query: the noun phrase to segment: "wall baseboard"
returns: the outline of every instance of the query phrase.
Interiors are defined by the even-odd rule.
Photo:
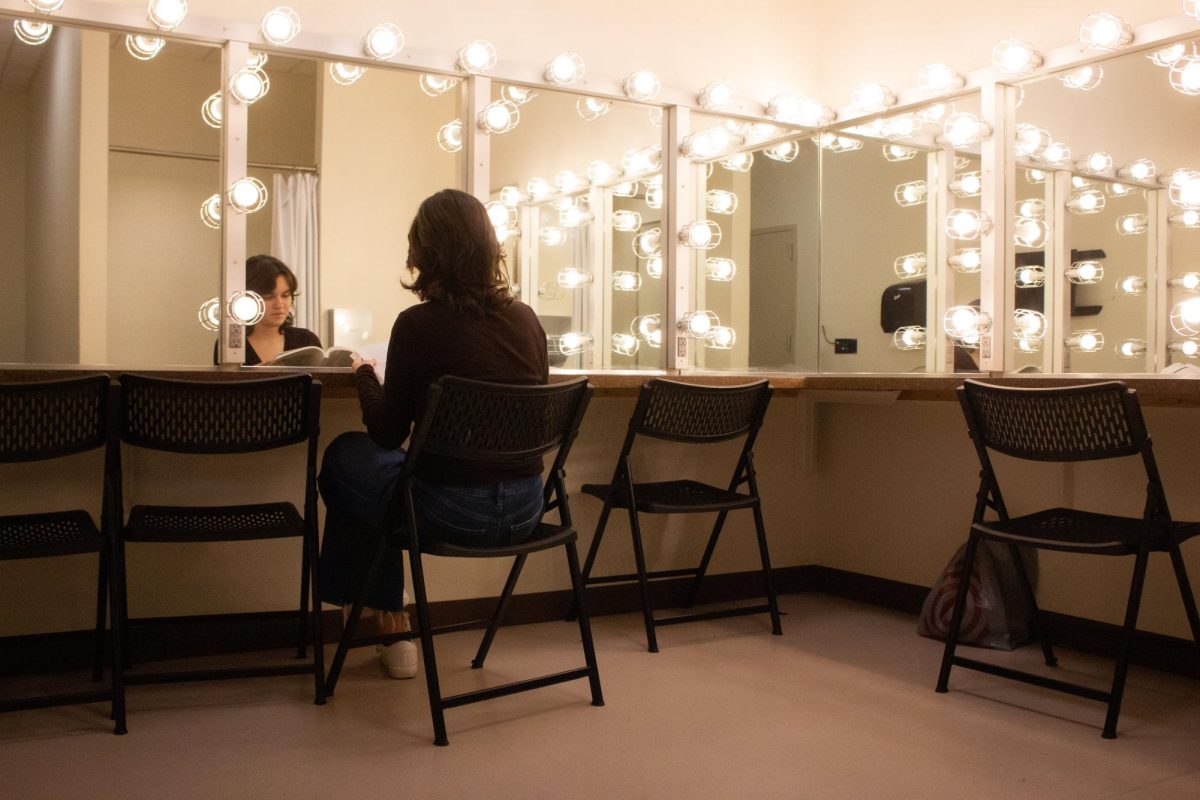
[[[131,645],[136,663],[289,647],[296,642],[297,624],[295,612],[268,612],[202,616],[174,617],[137,621],[131,628]],[[917,615],[929,588],[816,565],[780,568],[773,573],[778,593],[816,592]],[[76,631],[0,638],[0,676],[52,673],[84,669],[90,666],[92,631]],[[1132,663],[1200,679],[1200,658],[1195,643],[1185,639],[1140,631],[1136,637]],[[1057,646],[1097,655],[1114,655],[1120,642],[1120,626],[1063,614],[1044,614]],[[570,602],[569,590],[514,595],[510,603],[507,624],[524,624],[565,618]],[[762,596],[761,576],[754,571],[708,576],[698,603],[740,600]],[[589,612],[594,616],[637,611],[641,608],[636,584],[595,586],[588,591]],[[431,610],[435,625],[475,622],[482,628],[491,612],[495,597],[433,602]],[[682,604],[690,581],[680,578],[655,582],[652,589],[656,604],[667,608]],[[327,609],[322,616],[325,642],[336,642],[341,630],[341,612]]]

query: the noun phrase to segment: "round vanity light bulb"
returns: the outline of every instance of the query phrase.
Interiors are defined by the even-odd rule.
[[[1069,146],[1062,142],[1053,142],[1045,148],[1039,160],[1045,164],[1051,166],[1059,166],[1065,164],[1071,158],[1071,152]]]
[[[1164,67],[1169,67],[1187,54],[1188,46],[1185,42],[1178,42],[1176,43],[1154,51],[1148,56],[1157,66]]]
[[[663,269],[663,260],[662,256],[657,254],[648,257],[646,263],[646,272],[649,277],[657,279],[661,278]]]
[[[220,229],[222,216],[222,199],[220,194],[213,194],[202,203],[200,211],[201,220],[208,227],[214,229]]]
[[[392,23],[381,23],[371,28],[363,39],[363,51],[366,56],[373,59],[384,61],[392,59],[401,52],[405,43],[405,38],[400,28]]]
[[[1190,337],[1200,334],[1200,297],[1195,297],[1184,301],[1176,305],[1171,312],[1171,323],[1173,328],[1178,334]]]
[[[635,317],[631,324],[631,330],[638,339],[646,342],[649,346],[657,348],[661,346],[662,339],[661,318],[659,314],[649,314]]]
[[[1029,123],[1019,123],[1015,129],[1015,152],[1020,157],[1036,158],[1043,154],[1052,141],[1049,132]]]
[[[555,247],[560,246],[566,243],[568,237],[567,233],[563,228],[555,226],[549,226],[541,229],[539,233],[539,239],[542,245],[548,247]]]
[[[1013,313],[1013,338],[1018,339],[1043,339],[1046,335],[1048,324],[1046,317],[1042,313],[1029,309],[1016,309]]]
[[[952,103],[937,103],[925,107],[918,111],[917,115],[923,124],[937,126],[941,126],[947,116],[955,112],[956,106]]]
[[[263,208],[267,203],[268,195],[265,185],[258,179],[254,177],[244,177],[234,182],[228,192],[228,201],[235,211],[239,213],[253,213]]]
[[[1132,27],[1119,17],[1109,13],[1100,12],[1091,14],[1083,21],[1080,30],[1080,42],[1087,48],[1106,51],[1113,51],[1123,48],[1132,42],[1133,38]]]
[[[714,257],[705,259],[705,275],[707,279],[716,282],[728,282],[732,281],[736,274],[736,264],[732,259],[723,257]]]
[[[236,292],[231,296],[228,305],[229,316],[237,323],[246,326],[252,326],[261,321],[265,313],[265,303],[262,297],[253,291],[248,290]]]
[[[642,282],[642,278],[640,274],[636,272],[624,271],[617,271],[612,273],[612,287],[614,291],[631,292],[636,292],[641,288]]]
[[[1045,281],[1045,271],[1043,267],[1036,265],[1016,267],[1014,281],[1019,288],[1036,288],[1044,285]]]
[[[949,308],[944,316],[943,325],[945,333],[958,341],[970,341],[974,338],[976,344],[978,335],[990,329],[990,319],[978,307],[962,305]]]
[[[966,274],[979,273],[982,263],[982,257],[980,249],[976,248],[962,248],[954,252],[948,259],[950,267],[957,272]]]
[[[1018,217],[1014,222],[1013,240],[1016,245],[1031,248],[1039,248],[1044,246],[1049,236],[1049,228],[1045,220]]]
[[[1106,204],[1104,194],[1096,189],[1084,189],[1073,194],[1067,202],[1067,207],[1071,212],[1082,215],[1098,213],[1104,209]]]
[[[719,319],[714,312],[706,310],[699,310],[686,313],[679,322],[679,328],[689,336],[695,338],[702,338],[708,335],[714,326],[719,325]]]
[[[1118,233],[1122,235],[1139,235],[1146,232],[1148,225],[1148,220],[1146,214],[1132,214],[1119,217],[1116,221],[1116,228]]]
[[[1169,198],[1172,204],[1186,210],[1195,210],[1200,209],[1200,172],[1189,170],[1178,170],[1173,176],[1169,188]]]
[[[515,210],[501,202],[497,201],[490,201],[485,204],[485,210],[492,225],[497,228],[509,226],[515,222]]]
[[[927,338],[926,329],[922,326],[904,326],[897,329],[893,335],[893,346],[901,350],[917,350],[924,349],[926,344]]]
[[[720,325],[714,325],[703,338],[705,347],[711,349],[728,350],[733,348],[736,342],[736,331],[731,327]]]
[[[619,177],[620,173],[618,169],[606,161],[598,159],[589,163],[586,172],[587,179],[592,183],[597,184],[607,184],[614,181]]]
[[[1200,227],[1200,210],[1186,210],[1181,212],[1173,214],[1169,216],[1169,223],[1177,227],[1190,228],[1195,228]]]
[[[53,25],[44,21],[32,19],[19,19],[14,21],[13,26],[14,34],[18,40],[29,45],[40,45],[48,41],[53,31]]]
[[[1149,159],[1138,159],[1127,164],[1118,171],[1118,176],[1138,181],[1148,181],[1154,179],[1157,174],[1157,168],[1155,163]]]
[[[1047,178],[1046,172],[1036,169],[1025,169],[1025,176],[1028,183],[1036,185],[1039,184],[1044,184]]]
[[[555,176],[554,183],[559,192],[567,194],[576,192],[586,187],[587,183],[585,179],[580,176],[573,170],[568,169],[559,171]]]
[[[1181,93],[1187,95],[1200,95],[1200,55],[1185,56],[1172,64],[1169,79],[1172,87]]]
[[[1093,175],[1106,175],[1111,173],[1113,169],[1113,159],[1108,153],[1100,151],[1090,153],[1077,162],[1077,166],[1080,170]]]
[[[982,180],[980,172],[970,172],[956,175],[950,184],[950,189],[957,195],[961,197],[976,197],[980,195],[982,190]]]
[[[885,120],[883,133],[886,137],[892,139],[905,139],[913,137],[919,133],[921,124],[918,118],[913,114],[902,114]]]
[[[1103,79],[1103,68],[1098,65],[1087,65],[1070,71],[1060,76],[1060,80],[1066,88],[1082,91],[1090,91],[1098,87]]]
[[[567,86],[583,77],[585,70],[584,61],[578,53],[568,51],[558,55],[545,65],[544,77],[547,82],[557,86]]]
[[[1095,284],[1102,280],[1104,273],[1103,265],[1099,261],[1090,260],[1073,263],[1064,273],[1070,283],[1080,285]]]
[[[612,225],[615,230],[623,232],[632,232],[636,231],[641,227],[642,221],[641,215],[637,212],[628,210],[619,210],[612,213]]]
[[[869,113],[886,110],[895,104],[896,98],[894,91],[889,87],[882,84],[868,82],[856,85],[852,93],[851,105],[858,110]]]
[[[957,90],[965,85],[965,78],[952,67],[943,63],[934,63],[923,66],[918,74],[918,88],[927,96],[936,96]]]
[[[948,236],[953,239],[960,240],[976,240],[991,230],[992,222],[989,216],[981,212],[970,209],[953,209],[946,217],[945,229]]]
[[[660,81],[654,73],[646,70],[639,70],[627,75],[622,84],[623,90],[627,97],[636,101],[648,101],[658,94],[660,87]]]
[[[540,202],[544,200],[554,193],[554,189],[549,182],[542,178],[538,177],[532,179],[527,183],[526,188],[527,192],[532,200],[536,202]]]
[[[1196,358],[1200,353],[1200,341],[1189,339],[1182,342],[1169,344],[1168,348],[1170,351],[1179,353],[1185,357],[1192,358]]]
[[[267,12],[264,16],[261,23],[261,32],[265,40],[274,45],[283,46],[292,41],[299,33],[301,28],[299,16],[292,8],[281,6]]]
[[[223,121],[223,93],[219,91],[209,96],[202,105],[201,110],[203,121],[212,128],[221,128]]]
[[[626,151],[622,158],[622,166],[626,175],[639,175],[656,172],[661,168],[661,148],[657,146],[649,146],[639,149],[633,149]]]
[[[450,152],[457,152],[462,149],[464,141],[463,128],[462,120],[456,119],[441,126],[438,131],[437,136],[437,144],[443,151]]]
[[[894,191],[894,198],[898,204],[905,207],[919,205],[925,203],[927,198],[927,184],[922,179],[901,184],[896,187]]]
[[[1035,219],[1043,219],[1045,216],[1045,203],[1042,199],[1032,198],[1024,200],[1018,202],[1016,206],[1016,216]]]
[[[516,105],[506,100],[497,100],[488,104],[480,113],[478,119],[478,127],[486,134],[494,134],[499,135],[509,132],[519,123],[520,111]]]
[[[441,75],[425,73],[421,75],[419,79],[419,86],[423,93],[432,97],[440,96],[459,84],[459,79]]]
[[[684,225],[679,232],[679,241],[687,247],[694,249],[709,250],[714,248],[721,242],[721,230],[715,222],[708,220],[707,221],[691,222]]]
[[[529,102],[537,96],[536,92],[529,88],[512,85],[505,85],[500,89],[501,98],[510,103],[517,106],[523,105]]]
[[[1073,350],[1080,352],[1097,352],[1103,349],[1104,343],[1104,336],[1102,332],[1090,329],[1074,332],[1068,338],[1066,344]]]
[[[1141,296],[1147,291],[1147,283],[1144,277],[1136,276],[1127,276],[1118,280],[1116,284],[1116,293],[1121,296]]]
[[[560,210],[559,215],[559,221],[562,226],[570,228],[579,227],[588,223],[594,218],[591,213],[577,205],[572,204]]]
[[[186,0],[149,0],[148,7],[148,18],[153,25],[161,30],[171,30],[181,24],[187,13],[188,7]]]
[[[125,39],[126,49],[129,54],[136,59],[146,61],[153,59],[165,47],[165,40],[159,37],[137,34],[128,34]]]
[[[514,208],[525,198],[516,185],[507,185],[502,187],[498,194],[499,201],[510,208]]]
[[[65,0],[26,0],[26,3],[36,11],[47,14],[52,13],[62,8]]]
[[[991,129],[989,125],[974,114],[969,112],[956,112],[947,116],[943,124],[943,134],[947,142],[954,147],[964,147],[973,144],[990,135]]]
[[[894,262],[894,274],[903,279],[917,278],[927,274],[928,260],[925,252],[918,252],[898,257]]]
[[[738,198],[736,194],[727,190],[711,189],[706,194],[706,207],[710,212],[718,214],[729,215],[733,214],[738,208]]]
[[[609,187],[613,197],[626,198],[631,198],[639,196],[640,184],[638,181],[624,181]]]
[[[784,163],[789,163],[795,160],[799,153],[799,143],[793,140],[784,142],[765,148],[762,152],[767,158]]]
[[[219,297],[213,297],[201,304],[198,311],[198,318],[200,323],[206,330],[214,332],[220,330],[221,310],[221,305]]]
[[[569,267],[560,270],[557,276],[557,283],[560,287],[568,289],[577,289],[592,282],[591,274],[576,267]]]
[[[634,335],[625,333],[613,333],[611,339],[611,348],[614,353],[621,355],[631,356],[637,353],[639,346],[639,341]]]
[[[246,105],[251,105],[259,100],[268,93],[270,86],[269,76],[261,68],[244,67],[236,72],[230,82],[230,93],[235,100]]]
[[[332,80],[340,85],[351,85],[358,81],[366,72],[367,68],[361,65],[339,62],[331,62],[329,65],[329,72]]]
[[[894,162],[906,161],[915,158],[918,152],[916,149],[894,144],[886,144],[882,146],[882,150],[884,157],[887,161]]]
[[[707,84],[700,92],[698,96],[698,105],[707,110],[719,110],[733,104],[737,97],[737,87],[732,81],[725,79],[720,79]]]
[[[999,41],[993,48],[993,65],[998,71],[1011,75],[1028,75],[1040,68],[1043,62],[1043,58],[1040,53],[1027,43],[1014,38],[1006,38]]]
[[[590,346],[593,340],[592,336],[580,331],[571,331],[561,334],[556,340],[559,352],[564,355],[572,355],[580,353],[589,346]]]
[[[456,66],[460,71],[470,74],[475,74],[488,70],[495,66],[497,60],[497,56],[494,46],[486,40],[476,40],[466,45],[458,51]]]
[[[646,188],[645,199],[646,205],[652,209],[661,209],[663,204],[663,191],[661,186],[651,186]]]
[[[1176,278],[1171,279],[1167,282],[1169,286],[1193,293],[1200,293],[1200,272],[1188,272]]]
[[[612,107],[612,102],[589,96],[577,98],[576,107],[577,112],[582,119],[586,121],[593,121],[602,117],[608,113]]]
[[[633,247],[635,254],[640,258],[646,258],[660,254],[661,248],[661,228],[652,228],[639,234],[634,238]]]

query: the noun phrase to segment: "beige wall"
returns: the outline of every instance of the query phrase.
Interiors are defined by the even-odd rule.
[[[0,150],[7,155],[0,160],[0,203],[0,254],[0,285],[5,288],[0,294],[0,362],[25,362],[26,292],[26,203],[27,131],[29,102],[27,92],[5,89],[0,91]]]
[[[84,30],[81,43],[80,170],[79,177],[79,346],[79,363],[105,363],[108,353],[107,337],[109,304],[108,283],[108,173],[109,159],[107,134],[109,127],[109,34]]]

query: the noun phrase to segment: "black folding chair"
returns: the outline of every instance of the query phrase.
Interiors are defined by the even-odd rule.
[[[960,666],[1107,703],[1103,738],[1115,738],[1149,552],[1169,552],[1195,642],[1200,646],[1200,621],[1178,544],[1200,533],[1200,523],[1172,521],[1135,390],[1118,381],[1062,388],[1042,389],[1004,388],[968,380],[957,391],[981,465],[981,478],[959,586],[936,690],[946,693],[951,667]],[[1041,642],[1046,665],[1056,666],[1051,640],[1038,611],[1031,583],[1020,554],[1019,547],[1108,556],[1136,556],[1121,640],[1111,690],[1105,691],[955,655],[976,552],[981,538],[1008,544],[1032,614],[1033,629]],[[1074,462],[1140,456],[1147,476],[1147,493],[1142,517],[1122,517],[1067,508],[1052,508],[1010,518],[987,451],[991,450],[1020,459],[1047,462]],[[989,508],[999,519],[984,520]]]
[[[129,684],[302,674],[314,674],[315,704],[324,704],[324,656],[316,578],[318,546],[316,502],[316,465],[321,385],[306,374],[269,379],[209,382],[160,379],[142,375],[121,374],[120,439],[128,445],[152,450],[207,455],[248,453],[306,444],[303,517],[290,501],[241,505],[133,506],[118,536],[116,561],[121,600],[120,615],[124,630],[123,651],[129,667],[128,615],[124,548],[126,543],[229,542],[297,537],[303,542],[297,648],[297,659],[307,659],[306,636],[310,635],[313,653],[308,663],[184,671],[133,673],[126,677]],[[122,507],[119,473],[115,493],[118,508]]]
[[[445,376],[430,387],[426,411],[416,427],[388,515],[378,533],[376,553],[361,592],[352,609],[331,666],[326,693],[331,697],[349,648],[420,637],[436,745],[448,745],[443,710],[587,677],[594,707],[604,705],[589,621],[583,603],[583,590],[563,468],[592,393],[586,378],[544,386],[503,385]],[[434,635],[488,625],[471,667],[482,668],[528,555],[557,547],[565,548],[586,666],[447,697],[441,693],[434,651]],[[526,543],[502,547],[467,547],[440,542],[418,528],[413,506],[412,481],[417,466],[426,454],[485,464],[519,463],[551,452],[557,452],[545,484],[542,518]],[[421,556],[427,555],[457,558],[516,557],[491,619],[432,627]],[[398,539],[405,540],[409,555],[419,631],[357,639],[354,632],[388,546],[405,546]],[[559,525],[544,522],[545,513],[558,510]]]
[[[102,491],[101,525],[98,529],[91,515],[82,509],[31,514],[0,516],[0,561],[94,553],[99,555],[92,680],[101,681],[105,654],[111,657],[110,685],[107,689],[25,698],[0,702],[0,711],[5,711],[110,700],[115,734],[126,734],[123,674],[115,643],[120,634],[120,620],[116,610],[116,587],[113,554],[114,510],[110,485],[118,467],[114,416],[116,400],[107,375],[98,375],[57,381],[32,383],[0,383],[0,463],[30,462],[58,458],[103,447],[106,451]],[[113,638],[106,643],[106,604],[112,582]]]
[[[728,387],[703,386],[656,379],[643,384],[610,484],[585,484],[581,490],[604,502],[583,570],[584,586],[637,581],[639,585],[649,652],[658,652],[655,626],[749,614],[770,613],[773,634],[782,635],[753,459],[753,448],[772,393],[767,381]],[[751,508],[754,519],[767,603],[659,618],[654,617],[649,581],[693,576],[687,607],[693,606],[729,511]],[[727,489],[687,479],[648,483],[635,483],[629,457],[638,435],[688,444],[712,443],[746,437]],[[663,514],[718,513],[699,567],[647,572],[638,513]],[[636,573],[590,577],[610,514],[615,507],[628,510],[636,568]],[[738,491],[745,484],[746,492]]]

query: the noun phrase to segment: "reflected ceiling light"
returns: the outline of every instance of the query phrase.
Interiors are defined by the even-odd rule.
[[[516,228],[507,226],[494,228],[497,240],[502,244],[508,239],[517,237],[520,234]]]
[[[782,127],[763,122],[747,123],[742,132],[743,137],[746,142],[753,143],[758,143],[790,132]]]
[[[1042,155],[1051,143],[1051,136],[1049,132],[1035,125],[1027,123],[1019,123],[1015,129],[1015,140],[1014,151],[1018,157],[1036,158]]]
[[[1076,168],[1083,172],[1093,175],[1103,176],[1112,174],[1114,163],[1110,154],[1100,151],[1096,151],[1088,154],[1082,158],[1076,161]]]
[[[656,279],[661,278],[663,266],[663,259],[661,255],[654,255],[647,258],[646,267],[646,271],[649,276]]]
[[[991,330],[991,321],[990,316],[982,312],[978,306],[961,305],[949,308],[943,318],[943,329],[948,336],[954,340],[956,344],[966,347],[973,347],[978,346],[981,336]]]
[[[1121,183],[1114,182],[1108,183],[1106,187],[1109,195],[1115,198],[1124,197],[1139,191],[1137,187]]]
[[[701,89],[697,101],[700,106],[707,110],[718,110],[733,104],[737,98],[737,87],[731,80],[721,79],[709,83]]]
[[[742,143],[742,138],[722,126],[716,126],[691,133],[684,137],[680,145],[680,152],[683,156],[695,160],[704,160],[713,158],[726,152]]]
[[[570,331],[553,338],[553,342],[559,353],[563,355],[574,355],[583,352],[586,348],[590,347],[593,341],[593,337],[589,334],[579,331]]]
[[[857,139],[850,137],[837,135],[831,132],[826,132],[814,137],[813,141],[817,142],[821,148],[837,153],[853,151],[861,149],[863,145],[862,140]]]
[[[635,101],[648,101],[657,95],[661,87],[658,77],[653,72],[645,70],[639,70],[631,73],[625,77],[622,83],[622,89],[628,98]]]
[[[1189,53],[1187,43],[1181,42],[1176,43],[1154,51],[1147,56],[1158,66],[1165,67],[1169,67]]]
[[[544,200],[554,193],[554,190],[550,183],[541,177],[536,177],[528,181],[526,188],[528,194],[533,201],[540,202]]]
[[[612,227],[616,230],[622,232],[635,232],[641,227],[642,221],[641,215],[637,212],[628,210],[619,210],[612,213]]]
[[[265,185],[258,179],[254,177],[243,177],[234,182],[230,187],[227,193],[228,202],[236,212],[247,214],[256,212],[266,206],[268,195]]]
[[[711,212],[716,214],[731,215],[737,210],[738,204],[738,198],[736,194],[730,191],[717,189],[707,190],[705,197],[706,208]]]
[[[36,11],[47,14],[50,14],[60,9],[66,0],[26,0],[26,3]]]
[[[931,97],[945,94],[961,88],[965,85],[965,79],[959,72],[949,65],[942,63],[932,63],[922,67],[918,74],[918,88],[927,96]]]
[[[1014,346],[1018,352],[1026,354],[1036,353],[1041,351],[1043,346],[1043,339],[1033,339],[1022,337],[1015,337]]]
[[[649,346],[657,348],[661,346],[662,338],[661,316],[657,314],[635,316],[631,324],[631,332],[641,341],[645,341]]]
[[[766,115],[774,121],[802,125],[808,127],[818,127],[829,124],[837,119],[836,111],[814,99],[791,93],[785,93],[774,96],[766,106]]]
[[[19,19],[13,22],[14,33],[17,39],[28,45],[40,45],[48,41],[53,31],[53,25],[44,21],[32,19]]]
[[[1071,186],[1073,190],[1080,190],[1086,188],[1092,187],[1095,185],[1095,181],[1084,178],[1078,175],[1071,175]]]
[[[1189,272],[1167,281],[1168,286],[1182,290],[1191,293],[1200,293],[1200,272]]]
[[[1014,219],[1013,239],[1015,244],[1022,247],[1039,248],[1044,246],[1049,236],[1049,228],[1047,223],[1043,220],[1021,217]]]
[[[968,274],[978,273],[981,269],[982,259],[980,248],[963,248],[957,250],[949,257],[948,262],[952,269],[959,273]]]
[[[612,287],[614,291],[635,292],[641,288],[642,282],[642,278],[640,274],[636,272],[624,271],[617,271],[612,273]]]
[[[613,333],[611,339],[611,351],[617,354],[629,356],[636,355],[639,345],[639,341],[634,335],[625,333]]]
[[[252,69],[256,69],[260,70],[264,69],[269,60],[269,55],[265,52],[251,50],[245,64]]]
[[[1196,55],[1183,57],[1171,65],[1169,79],[1172,87],[1181,93],[1187,95],[1200,95],[1200,56]]]
[[[518,187],[514,185],[507,185],[502,187],[498,194],[499,201],[510,208],[515,208],[521,201],[525,199]]]
[[[709,220],[690,222],[682,226],[678,235],[678,241],[689,249],[710,250],[718,246],[721,240],[721,230],[716,222]]]
[[[529,88],[512,85],[506,85],[500,88],[501,99],[517,106],[524,105],[537,96],[536,92]]]
[[[1124,48],[1134,40],[1132,27],[1121,18],[1109,13],[1100,12],[1091,14],[1084,19],[1079,32],[1079,40],[1086,48],[1105,51],[1114,51]]]
[[[160,37],[150,36],[139,34],[128,34],[125,39],[126,50],[134,58],[143,61],[152,60],[165,46],[165,40]]]
[[[1104,334],[1098,330],[1092,329],[1087,329],[1073,332],[1066,340],[1066,345],[1071,349],[1078,352],[1097,352],[1103,349],[1104,343]]]
[[[1031,184],[1043,184],[1047,179],[1047,173],[1038,169],[1026,169],[1025,174],[1026,180]]]
[[[457,52],[456,68],[464,73],[473,74],[481,73],[494,67],[497,61],[497,54],[493,45],[485,40],[476,40],[466,45]]]
[[[1065,272],[1065,276],[1070,283],[1078,285],[1085,285],[1098,283],[1102,280],[1104,273],[1103,265],[1098,261],[1088,260],[1073,263]]]
[[[1192,337],[1200,334],[1200,297],[1194,297],[1177,304],[1172,309],[1170,316],[1170,322],[1173,330],[1181,336]]]
[[[996,70],[1009,75],[1028,75],[1040,68],[1043,62],[1043,56],[1029,44],[1014,38],[1005,38],[996,43],[992,52],[992,62]]]
[[[956,111],[956,106],[952,103],[938,103],[922,108],[916,112],[919,120],[925,125],[940,126],[944,123],[945,118]]]
[[[229,316],[238,324],[249,326],[255,325],[262,320],[265,313],[265,302],[259,294],[250,290],[236,292],[231,295],[227,308]]]
[[[589,284],[592,282],[592,275],[589,273],[576,267],[568,267],[561,270],[557,273],[556,279],[558,286],[568,289],[577,289]]]
[[[1122,277],[1117,281],[1115,291],[1118,296],[1140,296],[1145,294],[1148,285],[1144,277],[1134,275]]]
[[[173,29],[181,23],[187,14],[188,8],[186,0],[148,0],[148,16],[150,23],[161,30],[168,31]]]
[[[945,228],[947,234],[951,239],[969,241],[978,239],[992,229],[992,221],[987,214],[971,209],[954,209],[946,215]]]
[[[1119,177],[1127,178],[1139,181],[1148,181],[1154,179],[1157,174],[1157,168],[1155,163],[1149,159],[1138,159],[1127,164],[1120,168],[1117,173]]]
[[[1169,224],[1177,227],[1190,228],[1196,228],[1200,227],[1200,210],[1186,210],[1169,215]]]
[[[916,149],[894,144],[886,144],[881,148],[885,159],[891,162],[895,162],[906,161],[912,159],[916,156],[918,151]]]
[[[539,233],[539,240],[542,245],[548,247],[555,247],[560,246],[566,243],[568,236],[566,231],[562,228],[554,226],[550,226],[541,229]]]
[[[422,74],[419,79],[419,88],[427,95],[433,97],[439,96],[447,92],[459,84],[459,79],[441,75],[433,74]]]
[[[709,335],[713,328],[720,325],[720,321],[716,313],[709,310],[696,310],[685,313],[678,322],[678,328],[686,335],[692,338],[703,338]]]
[[[217,91],[208,97],[204,102],[201,109],[203,121],[212,128],[221,128],[223,121],[223,92]]]
[[[790,163],[796,159],[799,153],[799,144],[795,141],[787,141],[765,148],[762,152],[767,158],[784,163]]]
[[[1013,313],[1013,335],[1014,339],[1037,340],[1044,339],[1048,326],[1046,317],[1040,312],[1029,309],[1016,309]]]
[[[1196,358],[1200,353],[1200,340],[1189,339],[1182,342],[1173,342],[1168,344],[1168,349],[1170,352],[1177,353],[1184,357],[1191,358]]]
[[[546,81],[556,86],[566,86],[582,78],[585,72],[585,65],[581,56],[577,53],[568,51],[558,55],[545,65],[543,75]]]
[[[277,46],[285,46],[299,34],[301,27],[299,16],[292,8],[281,6],[267,12],[263,17],[260,28],[263,38],[270,43]]]
[[[213,297],[201,304],[198,311],[198,318],[200,323],[204,329],[213,332],[220,330],[221,308],[220,298]]]
[[[956,112],[947,116],[943,124],[943,135],[947,143],[956,148],[966,147],[988,137],[992,131],[991,126],[974,114],[969,112]]]
[[[366,56],[375,60],[386,61],[392,59],[401,52],[405,43],[404,35],[398,26],[390,22],[379,24],[371,28],[363,38],[363,51]]]
[[[1062,166],[1068,163],[1071,157],[1071,151],[1069,146],[1063,142],[1052,142],[1045,149],[1038,159],[1040,162],[1048,166]]]
[[[1096,189],[1089,188],[1074,193],[1066,203],[1066,207],[1073,213],[1082,215],[1100,213],[1106,206],[1104,193]]]
[[[1189,210],[1200,209],[1200,172],[1189,170],[1181,170],[1173,174],[1168,195],[1171,203],[1182,209]]]
[[[586,121],[593,121],[607,114],[612,109],[612,103],[595,97],[580,97],[576,103],[576,110],[580,117]]]
[[[960,197],[976,197],[981,194],[982,186],[982,181],[981,174],[976,171],[955,175],[949,186],[953,193]]]
[[[648,186],[645,195],[645,202],[648,207],[654,209],[658,209],[662,208],[663,202],[663,192],[662,188],[659,184],[658,186]]]
[[[1058,77],[1066,88],[1083,91],[1089,91],[1098,87],[1103,79],[1103,69],[1099,64],[1084,66],[1070,71]]]
[[[720,159],[718,163],[724,168],[730,171],[737,172],[749,172],[753,166],[754,156],[752,152],[746,151],[733,154],[725,158]]]
[[[926,253],[918,252],[898,257],[894,262],[894,271],[897,276],[903,279],[917,278],[926,275],[928,270],[928,261]]]
[[[460,151],[463,147],[464,141],[463,123],[460,119],[456,119],[441,126],[438,131],[436,140],[439,147],[443,150],[451,153]]]
[[[904,207],[920,205],[925,203],[927,198],[927,185],[925,180],[917,180],[900,184],[895,187],[894,194],[894,198],[899,205]]]
[[[894,139],[909,138],[918,134],[921,127],[920,120],[913,114],[902,114],[883,121],[883,133],[887,138]]]
[[[927,339],[926,330],[923,326],[904,326],[897,329],[893,335],[893,346],[900,350],[921,350],[925,348]]]
[[[1035,219],[1043,219],[1045,216],[1045,204],[1044,200],[1034,198],[1018,201],[1015,207],[1015,215],[1018,217],[1023,217]]]
[[[705,260],[705,277],[709,280],[716,282],[728,282],[732,281],[736,274],[736,264],[732,259],[721,257],[710,257]]]
[[[614,185],[610,189],[613,197],[628,198],[632,198],[637,196],[639,192],[639,183],[636,181],[625,181]]]
[[[506,100],[497,100],[488,104],[479,114],[477,118],[477,123],[480,130],[489,135],[507,133],[516,127],[520,119],[520,114],[518,106]]]
[[[622,167],[626,175],[639,175],[658,171],[661,167],[661,146],[653,145],[644,148],[628,150],[622,157]]]
[[[647,258],[655,255],[659,255],[661,251],[661,228],[652,228],[637,235],[633,242],[633,249],[636,255],[640,258]]]
[[[1122,235],[1138,235],[1146,232],[1148,225],[1148,220],[1146,214],[1132,214],[1119,217],[1116,221],[1116,228],[1118,233]]]
[[[219,229],[221,226],[222,210],[222,200],[220,194],[213,194],[202,203],[200,210],[200,215],[203,223],[208,227],[214,229]]]
[[[894,91],[886,85],[870,82],[865,82],[856,85],[852,92],[851,105],[858,110],[867,113],[883,111],[895,105],[896,99]]]
[[[230,81],[229,89],[232,97],[239,102],[247,105],[251,105],[259,100],[269,92],[270,82],[268,75],[261,69],[248,66],[236,71]]]
[[[333,81],[341,85],[351,85],[358,81],[366,72],[367,68],[361,65],[341,62],[331,62],[329,65],[329,73]]]
[[[1029,265],[1015,267],[1014,279],[1015,285],[1020,288],[1036,288],[1044,285],[1045,281],[1045,272],[1044,267],[1037,265]]]
[[[587,179],[592,183],[597,184],[603,184],[611,182],[617,179],[620,175],[620,171],[615,167],[606,161],[597,159],[589,163],[586,172]]]
[[[498,201],[490,201],[485,204],[485,210],[492,225],[497,228],[515,226],[517,219],[516,209]]]
[[[714,325],[703,338],[703,344],[707,349],[728,350],[733,348],[736,342],[736,331],[731,327],[719,325]]]

